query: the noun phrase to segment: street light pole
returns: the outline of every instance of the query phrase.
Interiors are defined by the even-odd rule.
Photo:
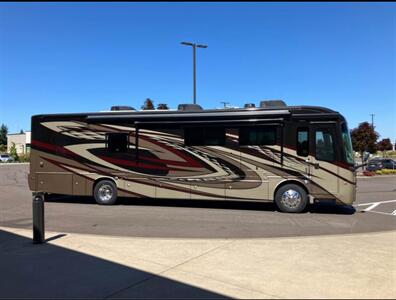
[[[196,104],[196,44],[194,44],[193,49],[193,103]]]
[[[371,116],[371,123],[373,129],[374,127],[374,115],[376,114],[370,114]]]
[[[196,48],[206,48],[209,46],[194,43],[186,42],[181,42],[182,45],[191,46],[192,46],[193,50],[193,103],[196,104]]]

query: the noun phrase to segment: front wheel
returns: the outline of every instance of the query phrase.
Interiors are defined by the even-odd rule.
[[[277,206],[282,212],[295,213],[299,213],[303,211],[307,207],[308,203],[308,196],[304,189],[298,185],[294,184],[286,184],[278,189],[275,195],[275,202]]]
[[[116,185],[113,181],[109,180],[101,180],[95,185],[94,192],[94,197],[97,203],[101,205],[112,205],[116,202],[117,198],[117,189]]]

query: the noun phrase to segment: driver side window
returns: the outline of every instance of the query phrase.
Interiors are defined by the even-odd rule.
[[[316,155],[316,159],[324,161],[328,161],[331,162],[335,160],[334,143],[333,135],[327,130],[325,129],[317,129],[315,135]]]

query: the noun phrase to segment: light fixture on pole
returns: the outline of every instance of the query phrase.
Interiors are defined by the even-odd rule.
[[[182,45],[191,46],[192,46],[193,50],[193,103],[196,104],[196,48],[206,48],[209,46],[205,45],[188,42],[181,42]]]
[[[227,108],[227,106],[229,103],[230,102],[220,101],[222,102],[219,102],[223,104],[223,108]]]

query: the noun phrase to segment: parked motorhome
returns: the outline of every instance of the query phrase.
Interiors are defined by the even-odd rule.
[[[139,111],[126,107],[105,112],[89,113],[36,115],[32,117],[31,158],[29,180],[29,185],[32,192],[93,196],[99,204],[108,205],[114,204],[119,197],[256,201],[274,201],[280,210],[287,212],[302,212],[311,201],[333,201],[339,204],[351,204],[355,199],[356,179],[354,169],[354,158],[347,123],[342,115],[328,108],[308,106],[288,106],[282,101],[261,101],[259,108],[249,103],[245,108],[203,109],[198,105],[179,105],[178,110]]]

